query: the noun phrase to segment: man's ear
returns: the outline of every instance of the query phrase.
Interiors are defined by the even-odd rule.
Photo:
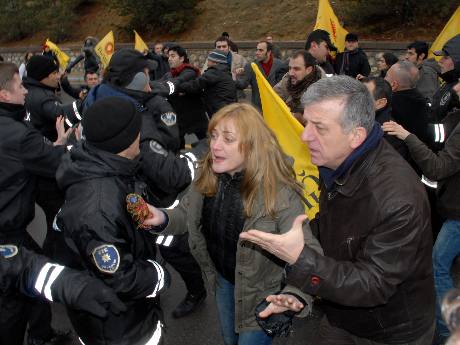
[[[354,129],[353,129],[351,133],[350,133],[352,136],[350,144],[351,148],[355,149],[361,145],[366,139],[367,137],[367,133],[364,127],[358,127]]]
[[[5,89],[1,89],[0,92],[0,101],[7,102],[9,101],[9,92]]]
[[[376,99],[375,104],[376,110],[382,109],[382,108],[386,107],[386,106],[388,103],[387,98],[381,98],[377,100]]]
[[[312,73],[313,69],[313,66],[310,66],[306,68],[307,74],[308,74]]]

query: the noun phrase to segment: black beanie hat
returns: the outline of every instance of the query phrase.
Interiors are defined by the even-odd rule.
[[[86,111],[82,120],[83,132],[87,142],[96,148],[116,154],[121,152],[130,146],[135,140],[140,133],[142,118],[141,114],[137,112],[134,104],[130,101],[124,98],[118,97],[107,97],[93,103]]]
[[[51,57],[44,55],[35,55],[30,58],[27,64],[26,68],[27,72],[27,76],[37,81],[41,81],[43,79],[47,77],[53,72],[59,70],[59,66],[57,62]]]
[[[104,79],[115,85],[123,87],[130,83],[138,72],[143,72],[145,67],[152,71],[156,69],[159,64],[155,61],[151,60],[146,56],[134,49],[124,48],[114,53],[107,68]]]

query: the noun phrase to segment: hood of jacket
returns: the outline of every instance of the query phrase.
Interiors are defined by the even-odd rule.
[[[64,190],[76,183],[86,180],[96,179],[110,177],[121,177],[130,178],[136,173],[139,167],[139,158],[132,160],[98,149],[83,141],[71,149],[70,153],[64,156],[56,173],[56,179],[61,189]]]

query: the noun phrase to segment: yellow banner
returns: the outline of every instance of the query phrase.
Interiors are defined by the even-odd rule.
[[[294,159],[294,169],[296,173],[297,180],[304,185],[304,196],[306,200],[306,213],[310,220],[314,218],[319,209],[319,172],[317,166],[312,164],[308,146],[301,141],[300,137],[303,130],[302,126],[292,115],[288,107],[276,93],[262,74],[256,64],[252,63],[251,65],[256,77],[259,90],[263,114],[266,123],[276,135],[281,146],[285,153]]]
[[[115,48],[113,31],[110,31],[95,47],[95,51],[97,55],[98,55],[100,59],[104,69],[107,67],[114,52]]]
[[[138,33],[134,30],[133,29],[135,36],[135,40],[134,49],[142,53],[149,50],[148,46],[147,45]]]
[[[333,44],[337,47],[339,52],[343,52],[345,47],[345,36],[349,33],[341,25],[330,4],[328,0],[319,0],[318,10],[317,17],[315,25],[314,30],[321,29],[326,31],[330,34],[330,38]]]
[[[435,57],[433,53],[434,51],[441,50],[446,42],[458,34],[460,34],[460,5],[455,12],[449,20],[441,32],[431,46],[429,53],[429,57],[434,57],[438,59],[441,57]]]
[[[59,62],[60,68],[63,70],[67,67],[70,57],[62,51],[61,50],[57,45],[48,39],[47,39],[45,43],[45,45],[49,47],[50,49],[54,54]]]

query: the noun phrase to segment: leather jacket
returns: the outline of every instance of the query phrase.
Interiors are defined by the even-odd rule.
[[[432,241],[429,205],[424,188],[417,175],[385,140],[381,140],[377,146],[356,159],[350,169],[337,179],[328,191],[322,182],[320,201],[320,211],[312,225],[324,250],[324,256],[317,255],[313,250],[305,247],[296,263],[288,268],[287,283],[302,289],[306,293],[319,295],[324,301],[324,309],[330,323],[357,336],[388,344],[400,344],[413,341],[421,337],[433,323],[435,299],[431,257]]]

